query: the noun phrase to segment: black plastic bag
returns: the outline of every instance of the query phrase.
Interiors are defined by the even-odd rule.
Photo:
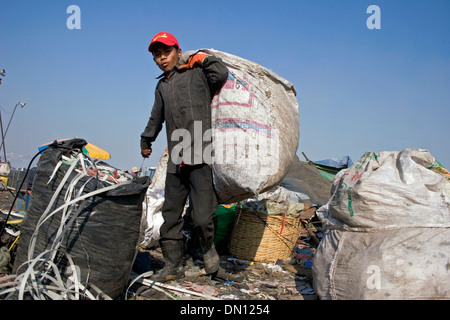
[[[69,264],[66,254],[70,256],[79,270],[81,282],[87,288],[91,284],[96,286],[105,294],[114,299],[121,295],[128,281],[139,242],[142,204],[150,179],[146,177],[136,179],[115,185],[101,180],[98,176],[86,175],[79,179],[74,179],[82,170],[74,170],[69,174],[71,168],[68,163],[58,164],[66,155],[81,153],[86,141],[82,139],[74,139],[49,145],[40,158],[34,178],[29,206],[22,227],[13,272],[19,273],[25,271],[28,265],[26,262],[49,249],[48,255],[64,275]],[[80,201],[76,200],[91,193],[109,187],[114,189],[89,196]],[[69,202],[63,198],[72,193],[72,204],[57,211],[53,211]],[[45,211],[48,219],[39,223]],[[63,213],[69,218],[62,223]],[[72,191],[70,183],[76,181]],[[50,207],[54,194],[58,194]],[[28,257],[30,247],[32,251],[32,257]],[[57,193],[58,187],[63,187]]]

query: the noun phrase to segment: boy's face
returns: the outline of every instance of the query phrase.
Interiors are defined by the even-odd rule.
[[[178,63],[181,56],[181,49],[177,48],[173,46],[168,46],[161,43],[156,43],[152,50],[153,59],[159,68],[164,72],[168,72],[172,70]]]

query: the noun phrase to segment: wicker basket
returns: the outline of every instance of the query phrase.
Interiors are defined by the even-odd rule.
[[[231,239],[230,248],[230,253],[237,258],[260,262],[273,262],[279,259],[284,260],[290,257],[296,244],[302,228],[300,219],[287,216],[283,214],[277,215],[269,215],[240,208],[236,211],[236,219]]]

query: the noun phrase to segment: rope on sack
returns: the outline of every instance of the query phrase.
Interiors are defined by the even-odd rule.
[[[58,186],[45,210],[41,216],[32,235],[28,248],[28,260],[19,266],[16,274],[3,277],[0,286],[0,296],[6,296],[6,299],[14,299],[16,293],[19,300],[23,300],[26,294],[37,300],[55,299],[60,300],[78,299],[82,298],[96,300],[102,299],[107,300],[113,300],[92,283],[82,284],[78,269],[69,253],[63,252],[69,264],[65,271],[68,280],[64,282],[61,272],[54,261],[66,235],[73,224],[86,206],[88,198],[114,189],[123,184],[131,183],[130,179],[119,184],[112,184],[106,187],[98,189],[86,194],[81,195],[88,182],[94,179],[86,168],[91,167],[97,170],[96,165],[86,156],[81,153],[73,153],[70,157],[63,156],[56,166],[50,177],[48,184],[55,177],[56,173],[63,163],[70,165],[66,173]],[[59,211],[62,211],[60,224],[51,247],[33,258],[39,230],[45,222]],[[78,173],[69,183],[64,199],[64,204],[52,211],[50,211],[64,186],[68,181],[71,174],[75,169],[77,164],[81,164],[81,169]],[[86,176],[91,177],[76,192],[76,186],[80,179]],[[76,210],[74,205],[81,201],[83,201]],[[25,267],[24,272],[18,272]],[[87,279],[89,279],[90,267],[88,273]],[[88,260],[90,258],[85,250]],[[99,179],[98,174],[94,177]]]

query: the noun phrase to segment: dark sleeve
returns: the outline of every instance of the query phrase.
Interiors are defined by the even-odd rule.
[[[228,77],[228,70],[223,62],[220,58],[213,56],[207,56],[203,61],[203,69],[207,79],[212,95],[215,95],[222,87],[226,81]]]
[[[155,93],[155,99],[152,111],[146,127],[144,131],[141,135],[140,145],[141,149],[147,149],[151,148],[152,143],[155,141],[158,135],[162,128],[164,120],[164,106],[162,98],[157,86]]]

